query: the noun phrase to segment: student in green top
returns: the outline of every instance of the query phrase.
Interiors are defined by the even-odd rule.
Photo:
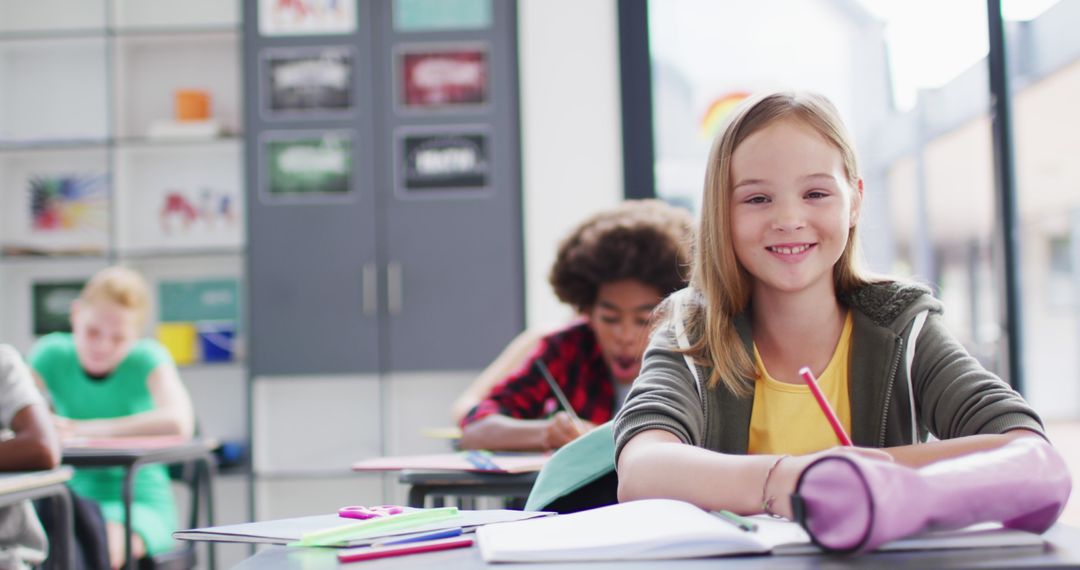
[[[33,348],[29,361],[40,386],[51,396],[55,425],[62,438],[167,435],[192,436],[194,420],[190,399],[169,353],[157,341],[139,338],[148,313],[149,295],[145,281],[134,271],[119,266],[104,269],[92,277],[72,306],[72,333],[54,333],[41,338]],[[176,523],[175,503],[164,465],[142,467],[136,474],[132,513],[133,555],[140,558],[170,550]],[[99,502],[106,522],[111,565],[115,568],[124,564],[123,504],[121,495],[122,469],[118,468],[79,469],[70,484],[75,492]]]

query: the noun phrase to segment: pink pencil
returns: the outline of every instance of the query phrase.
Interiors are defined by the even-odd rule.
[[[838,418],[828,402],[823,395],[811,371],[808,367],[802,367],[799,371],[799,373],[806,383],[837,437],[843,446],[854,446],[851,440],[844,430]]]

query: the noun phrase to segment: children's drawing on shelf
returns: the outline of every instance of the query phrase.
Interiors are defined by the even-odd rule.
[[[56,233],[61,232],[75,232],[87,230],[105,230],[107,223],[107,201],[105,176],[100,174],[72,174],[34,175],[28,181],[30,225],[34,232]]]
[[[232,192],[204,187],[198,191],[197,198],[193,199],[187,192],[177,189],[170,189],[165,192],[159,210],[160,230],[165,235],[177,235],[217,229],[234,229],[237,222],[237,215],[235,211],[235,201]]]

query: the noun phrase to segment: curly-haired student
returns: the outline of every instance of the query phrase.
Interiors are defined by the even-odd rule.
[[[665,296],[685,286],[694,222],[689,212],[656,200],[628,201],[583,221],[560,245],[549,279],[558,298],[576,309],[581,318],[560,329],[545,335],[527,332],[515,339],[454,405],[463,429],[461,447],[500,450],[538,450],[559,448],[596,425],[611,420],[638,374],[653,309]],[[581,421],[577,422],[561,408],[557,396],[543,376],[546,368]]]

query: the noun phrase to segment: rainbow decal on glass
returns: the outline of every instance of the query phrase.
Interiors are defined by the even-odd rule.
[[[749,96],[749,92],[735,91],[726,94],[716,99],[709,105],[700,122],[699,129],[699,135],[706,140],[711,140],[715,137],[724,121],[730,112],[740,103]]]

